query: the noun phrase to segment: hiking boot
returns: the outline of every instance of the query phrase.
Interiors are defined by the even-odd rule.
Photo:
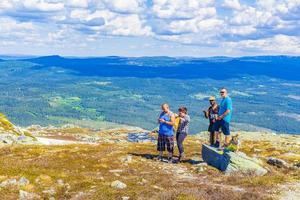
[[[179,154],[178,162],[183,162],[185,155],[184,157],[184,153],[183,152],[180,156]]]
[[[217,140],[213,146],[214,147],[219,148],[220,146],[220,142],[218,141]]]
[[[173,161],[172,157],[168,157],[168,163],[173,163]]]
[[[154,159],[157,161],[163,161],[163,157],[162,156],[158,156]]]

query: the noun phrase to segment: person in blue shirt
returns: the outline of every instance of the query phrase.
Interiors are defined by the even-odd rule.
[[[228,96],[228,92],[226,88],[222,88],[220,91],[221,101],[219,105],[219,110],[217,120],[215,124],[214,125],[214,129],[216,137],[216,142],[214,146],[219,147],[220,147],[220,131],[219,133],[220,127],[225,137],[224,147],[227,147],[230,143],[231,139],[230,132],[230,125],[232,114],[232,109],[233,111],[232,105],[232,101],[230,97]]]
[[[165,103],[161,105],[161,107],[162,111],[158,119],[159,127],[158,134],[158,138],[157,149],[159,152],[158,160],[162,160],[163,152],[167,147],[168,155],[168,162],[172,162],[173,157],[174,141],[174,135],[173,137],[174,132],[173,127],[175,123],[175,115],[170,111],[169,106],[169,105]]]

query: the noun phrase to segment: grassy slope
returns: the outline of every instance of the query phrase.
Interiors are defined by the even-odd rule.
[[[203,172],[199,171],[197,166],[188,163],[170,165],[152,160],[152,156],[156,154],[155,144],[149,143],[139,144],[119,142],[114,144],[108,143],[103,143],[96,145],[39,146],[12,146],[0,148],[0,179],[17,178],[24,176],[30,180],[30,184],[20,189],[34,192],[46,198],[50,196],[41,192],[53,186],[56,191],[55,198],[60,199],[69,199],[81,193],[82,199],[119,199],[123,196],[128,196],[132,199],[271,199],[274,187],[279,184],[300,179],[299,171],[294,171],[267,166],[271,172],[262,177],[243,176],[239,175],[231,176],[225,175],[208,166]],[[259,157],[272,156],[279,156],[284,157],[285,153],[300,155],[300,148],[295,148],[296,142],[289,139],[278,140],[276,144],[271,140],[265,140],[261,142],[245,139],[243,143],[243,151],[250,155],[255,154]],[[186,142],[187,159],[200,159],[201,153],[201,143],[205,142],[201,136],[190,136]],[[12,187],[0,190],[0,196],[6,199],[16,199],[20,188]],[[127,184],[127,188],[122,190],[113,189],[109,184],[115,180],[119,180]],[[126,155],[132,155],[133,159],[132,163],[124,163],[119,160]],[[55,182],[62,178],[67,185],[60,186]],[[123,172],[109,172],[120,168]],[[289,159],[294,162],[297,158]]]

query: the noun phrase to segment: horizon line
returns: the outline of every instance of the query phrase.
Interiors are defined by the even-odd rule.
[[[0,54],[0,58],[2,57],[21,58],[26,59],[26,57],[30,59],[31,58],[53,57],[70,58],[79,58],[83,59],[94,58],[105,58],[110,57],[129,58],[157,58],[161,57],[172,58],[180,58],[182,59],[187,58],[196,59],[215,58],[238,58],[257,57],[300,57],[300,55],[296,55],[290,54],[291,55],[285,54],[269,54],[255,55],[235,56],[218,55],[214,56],[179,56],[159,55],[155,55],[151,56],[147,55],[143,56],[131,56],[117,55],[113,55],[85,56],[64,55],[56,54],[37,55],[23,54]]]

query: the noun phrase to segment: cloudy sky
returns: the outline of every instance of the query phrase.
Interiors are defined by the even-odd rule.
[[[274,54],[300,55],[300,0],[0,0],[0,54],[18,54],[43,55],[56,54],[72,56],[101,56],[108,55],[141,56],[165,55],[174,56],[208,56],[225,55],[230,56]]]

